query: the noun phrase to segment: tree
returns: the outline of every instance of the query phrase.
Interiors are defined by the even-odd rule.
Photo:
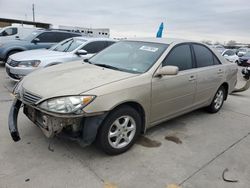
[[[213,44],[216,45],[223,45],[219,42],[217,41]]]
[[[237,42],[233,40],[229,40],[231,41],[228,41],[227,45],[230,46],[234,46],[238,43]]]
[[[203,40],[200,42],[207,44],[208,45],[212,45],[212,41],[208,40]]]

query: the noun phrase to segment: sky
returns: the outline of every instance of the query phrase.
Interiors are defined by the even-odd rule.
[[[250,0],[104,0],[28,0],[0,0],[0,18],[8,18],[32,20],[32,3],[35,3],[35,15],[36,21],[51,23],[56,27],[60,25],[99,28],[110,28],[111,33],[111,37],[155,37],[156,33],[161,22],[164,22],[164,32],[163,37],[188,39],[200,41],[203,40],[210,40],[214,42],[218,41],[224,43],[230,40],[236,40],[237,42],[250,43]]]

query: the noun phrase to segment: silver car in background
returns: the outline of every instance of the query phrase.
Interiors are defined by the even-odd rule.
[[[16,81],[20,80],[24,76],[25,76],[35,70],[46,67],[63,63],[84,59],[88,59],[98,52],[109,46],[115,42],[115,40],[106,38],[93,38],[77,37],[67,39],[53,46],[49,49],[42,49],[26,51],[14,54],[10,56],[6,64],[6,71],[8,75],[12,80]]]

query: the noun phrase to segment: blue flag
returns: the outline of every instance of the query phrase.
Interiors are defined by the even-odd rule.
[[[164,26],[163,22],[162,22],[159,27],[157,34],[156,33],[156,38],[162,38],[162,34],[163,32]]]

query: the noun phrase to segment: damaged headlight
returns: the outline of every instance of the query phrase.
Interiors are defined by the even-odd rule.
[[[22,84],[23,80],[21,78],[21,80],[17,82],[13,89],[12,93],[15,95],[17,95],[20,91],[22,88]]]
[[[39,107],[47,111],[58,113],[73,113],[78,114],[82,113],[82,109],[87,105],[92,102],[95,98],[95,96],[91,96],[91,95],[89,96],[71,96],[55,98],[49,99],[41,103]]]

